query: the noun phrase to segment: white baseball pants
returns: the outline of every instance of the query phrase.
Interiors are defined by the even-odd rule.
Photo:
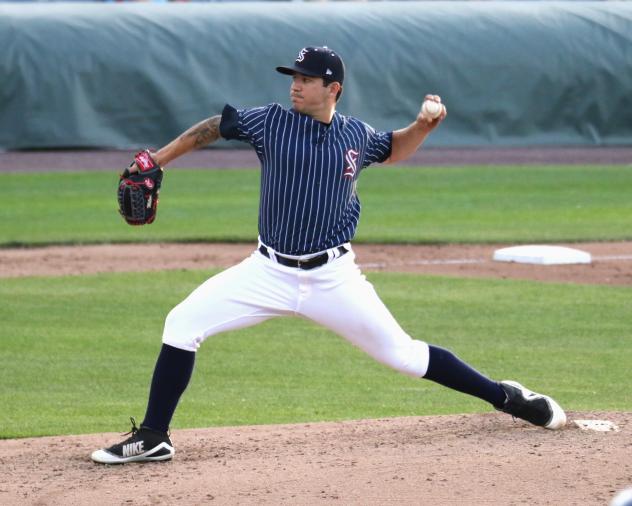
[[[343,337],[381,363],[410,376],[423,377],[427,371],[429,359],[428,345],[424,342],[412,339],[402,329],[380,299],[355,262],[355,255],[352,251],[318,268],[305,270],[283,266],[264,256],[257,250],[247,259],[207,280],[171,311],[166,318],[163,336],[163,343],[183,350],[196,351],[207,338],[218,333],[255,325],[273,317],[284,316],[301,316],[322,325]]]

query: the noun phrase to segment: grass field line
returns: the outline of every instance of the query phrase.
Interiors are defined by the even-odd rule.
[[[405,266],[428,265],[472,265],[488,263],[494,261],[490,259],[478,258],[480,259],[443,259],[425,260],[403,261],[385,262],[361,263],[360,267],[367,269],[377,269],[392,266]],[[602,256],[592,256],[592,259],[598,261],[609,261],[632,260],[632,255],[604,255]]]
[[[378,268],[383,268],[389,266],[403,266],[426,265],[450,265],[481,264],[489,261],[485,259],[437,259],[435,260],[426,260],[404,261],[385,262],[363,263],[359,264],[361,268],[371,269]]]
[[[593,256],[592,258],[596,260],[602,261],[606,261],[627,260],[632,260],[632,255],[606,255],[604,256]]]

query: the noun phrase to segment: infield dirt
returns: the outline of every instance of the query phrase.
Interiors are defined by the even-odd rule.
[[[537,265],[496,262],[492,260],[494,250],[507,245],[385,245],[354,244],[358,262],[365,271],[390,271],[422,273],[426,274],[523,279],[558,282],[632,285],[632,242],[599,243],[561,244],[591,253],[594,261],[590,264],[564,265]],[[62,246],[20,249],[0,249],[0,277],[78,275],[100,272],[123,272],[127,270],[199,269],[224,268],[236,264],[255,250],[255,244],[207,244],[124,244],[81,246]]]
[[[191,505],[212,504],[235,505],[300,505],[329,504],[352,505],[606,505],[615,492],[630,484],[632,473],[631,413],[569,413],[571,418],[609,419],[619,426],[619,432],[600,433],[583,431],[573,426],[555,432],[533,427],[498,412],[480,415],[438,416],[305,424],[178,430],[171,435],[177,451],[173,462],[108,466],[93,463],[88,457],[94,449],[120,440],[120,433],[0,441],[3,482],[0,486],[0,502],[5,505]]]

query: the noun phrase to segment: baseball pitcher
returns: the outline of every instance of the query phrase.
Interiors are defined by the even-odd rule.
[[[301,316],[327,327],[378,361],[402,373],[432,381],[489,402],[496,409],[548,429],[559,429],[567,423],[565,413],[551,397],[531,392],[515,381],[492,381],[445,349],[411,337],[396,321],[358,267],[350,241],[354,238],[361,208],[355,184],[364,169],[374,163],[393,163],[411,156],[448,114],[438,95],[426,95],[423,107],[410,125],[395,131],[378,131],[355,117],[339,115],[335,107],[343,92],[345,67],[339,54],[326,47],[304,47],[290,66],[276,67],[277,72],[290,76],[290,109],[274,104],[243,110],[227,104],[221,113],[197,124],[155,153],[141,152],[120,179],[119,202],[123,216],[134,225],[154,220],[162,168],[183,154],[223,138],[247,142],[254,148],[261,163],[261,178],[257,245],[252,254],[239,264],[207,280],[169,313],[164,324],[163,343],[153,374],[146,413],[139,428],[132,419],[131,436],[120,443],[94,452],[91,459],[104,464],[167,460],[172,458],[175,450],[168,434],[170,421],[192,374],[197,349],[212,335],[246,327],[280,316]]]

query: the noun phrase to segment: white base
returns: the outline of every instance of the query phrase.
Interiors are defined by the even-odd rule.
[[[511,262],[545,265],[564,264],[591,264],[591,257],[590,253],[571,248],[559,246],[537,245],[526,245],[503,248],[495,251],[493,257],[494,261]]]
[[[603,420],[574,420],[575,425],[584,430],[588,430],[600,432],[619,432],[619,427],[611,421]]]
[[[609,504],[609,506],[632,506],[632,486],[623,490],[616,494],[616,495]]]

